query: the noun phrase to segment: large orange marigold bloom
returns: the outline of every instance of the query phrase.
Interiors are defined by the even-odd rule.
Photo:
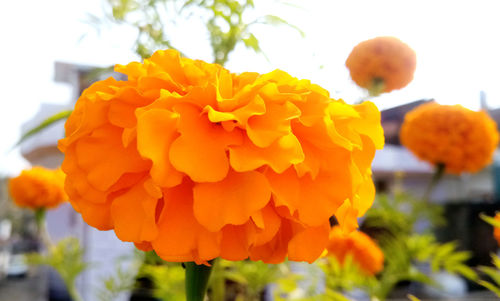
[[[59,141],[59,147],[66,155],[61,169],[67,174],[66,190],[74,207],[90,225],[103,230],[113,229],[119,239],[135,243],[142,250],[154,249],[165,261],[192,261],[203,263],[219,256],[229,260],[253,259],[277,264],[285,259],[313,262],[321,254],[328,240],[330,216],[335,215],[347,229],[355,227],[357,218],[370,207],[374,196],[370,165],[376,149],[382,147],[384,142],[379,110],[370,102],[355,106],[331,99],[325,90],[305,80],[299,80],[279,70],[263,75],[255,73],[233,74],[219,65],[179,57],[178,51],[169,50],[157,52],[143,63],[134,62],[125,66],[117,65],[115,70],[128,76],[128,81],[117,81],[111,78],[96,83],[83,92],[66,124],[66,138]]]
[[[476,172],[491,162],[494,151],[498,145],[499,137],[496,124],[485,111],[472,111],[459,105],[440,105],[434,102],[430,102],[419,106],[406,114],[400,133],[401,143],[413,152],[417,157],[434,165],[443,164],[448,173],[458,174],[464,172]]]
[[[350,72],[351,77],[356,84],[365,89],[372,90],[374,85],[382,84],[384,89],[380,92],[388,92],[405,87],[412,81],[414,72],[416,67],[416,54],[410,47],[395,37],[379,37],[364,41],[355,46],[346,61],[346,65]]]
[[[358,231],[354,231],[346,235],[339,226],[335,226],[331,229],[329,241],[327,248],[328,255],[333,256],[342,264],[343,264],[347,257],[351,256],[353,262],[359,266],[362,271],[369,275],[373,275],[379,272],[383,269],[384,261],[384,255],[382,251],[379,247],[369,236],[362,232]]]
[[[68,198],[64,190],[64,181],[65,175],[60,169],[54,170],[44,168],[44,167],[37,166],[30,169],[23,170],[20,175],[9,180],[8,185],[10,194],[15,203],[20,207],[24,207],[32,209],[52,208],[56,207],[61,203],[67,200]]]

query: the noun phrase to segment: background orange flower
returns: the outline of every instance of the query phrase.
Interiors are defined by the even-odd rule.
[[[375,194],[370,167],[376,149],[380,149],[384,143],[379,110],[370,102],[354,106],[330,98],[324,89],[305,80],[299,80],[279,70],[263,75],[252,73],[233,74],[218,65],[179,57],[175,50],[157,52],[143,63],[131,63],[125,66],[116,65],[116,70],[129,76],[127,81],[117,81],[111,78],[95,83],[82,94],[66,124],[66,138],[59,141],[59,147],[66,155],[61,169],[67,174],[66,190],[75,209],[80,212],[87,223],[101,230],[113,229],[120,240],[133,242],[142,250],[153,250],[166,261],[192,261],[203,263],[219,256],[229,260],[253,259],[276,264],[286,259],[312,262],[321,255],[328,241],[330,217],[334,214],[347,231],[357,227],[356,219],[371,206]]]
[[[10,179],[8,185],[10,194],[15,203],[20,207],[24,207],[32,209],[51,208],[57,207],[61,203],[67,200],[67,196],[64,190],[64,181],[65,175],[60,169],[54,170],[47,169],[43,167],[37,166],[30,169],[23,170],[19,176]]]
[[[356,84],[361,87],[371,91],[375,88],[374,85],[383,84],[383,88],[381,92],[389,92],[396,89],[400,89],[406,86],[412,81],[414,72],[416,67],[416,54],[409,46],[394,37],[378,37],[376,38],[364,41],[355,46],[346,61],[346,65],[350,72],[351,77]]]
[[[329,241],[327,248],[328,255],[334,256],[342,265],[348,256],[351,256],[354,263],[358,264],[362,271],[363,271],[369,275],[375,274],[379,272],[383,269],[384,259],[384,255],[379,247],[369,236],[362,232],[358,231],[354,231],[347,235],[341,230],[339,226],[336,226],[331,229]]]
[[[498,144],[499,136],[496,124],[485,111],[472,111],[459,105],[440,105],[434,102],[430,102],[417,107],[406,115],[400,133],[401,143],[413,152],[417,157],[434,165],[444,164],[447,172],[457,174],[464,172],[475,172],[481,169],[491,162],[493,153]]]

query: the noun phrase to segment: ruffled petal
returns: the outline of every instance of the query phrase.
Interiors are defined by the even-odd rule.
[[[285,102],[284,104],[268,103],[266,105],[266,114],[253,116],[248,119],[247,134],[250,140],[258,147],[267,147],[279,138],[288,134],[291,132],[290,120],[300,116],[300,111],[292,102]]]
[[[114,223],[115,232],[118,238],[124,241],[140,242],[143,241],[153,241],[158,234],[158,229],[156,225],[156,210],[158,199],[150,195],[144,186],[144,180],[126,192],[114,198],[111,207],[111,213]]]
[[[170,147],[172,143],[178,136],[176,129],[179,115],[167,110],[153,109],[143,113],[138,117],[137,128],[137,149],[142,156],[151,160],[152,164],[150,172],[152,178],[159,186],[166,187],[170,187],[175,186],[181,183],[183,175],[172,167],[168,156]]]
[[[224,259],[228,260],[237,261],[243,260],[249,257],[249,249],[251,245],[255,239],[255,234],[256,230],[254,224],[251,222],[244,223],[246,224],[235,226],[237,225],[226,225],[222,230],[221,251],[220,256]]]
[[[300,200],[297,212],[301,221],[309,226],[317,226],[321,225],[330,218],[332,212],[335,212],[350,195],[352,190],[348,171],[338,170],[339,174],[320,174],[314,181],[307,175],[300,179]]]
[[[89,183],[97,189],[105,191],[119,179],[123,174],[131,172],[140,172],[148,169],[150,164],[140,157],[135,146],[123,147],[121,139],[121,129],[110,126],[105,126],[94,131],[91,136],[81,138],[76,144],[76,154],[78,165],[84,170],[88,172],[87,178]]]
[[[198,222],[210,231],[219,231],[223,226],[228,224],[239,225],[246,223],[252,214],[261,209],[270,201],[271,191],[267,179],[260,173],[255,171],[243,173],[238,173],[230,171],[226,178],[219,182],[213,183],[198,183],[194,188],[194,214]]]
[[[255,246],[251,248],[250,253],[250,260],[255,261],[261,260],[266,263],[271,264],[276,264],[280,263],[284,261],[286,257],[288,249],[288,244],[293,234],[291,225],[290,221],[284,219],[281,223],[280,228],[277,233],[272,240],[262,245]]]
[[[229,164],[226,152],[229,145],[236,145],[241,143],[242,136],[240,131],[227,132],[220,126],[212,123],[195,107],[188,104],[175,106],[175,111],[180,114],[180,120],[178,128],[181,135],[172,143],[169,154],[170,161],[176,169],[187,174],[194,182],[216,182],[225,178],[229,170]]]
[[[153,247],[159,256],[167,261],[179,262],[194,261],[199,262],[212,259],[218,256],[220,243],[220,233],[211,233],[206,230],[198,223],[193,214],[192,182],[185,181],[180,185],[166,190],[164,194],[164,206],[160,217],[158,221],[158,228],[161,229],[158,236],[152,243]],[[202,255],[211,257],[200,257]]]
[[[335,216],[342,230],[346,234],[350,233],[359,227],[357,220],[358,210],[354,208],[349,200],[345,200],[343,204],[336,210]]]
[[[306,261],[310,263],[314,262],[322,253],[325,249],[328,243],[330,229],[329,222],[324,224],[316,227],[308,227],[303,229],[293,236],[288,245],[288,256],[289,260],[300,261]]]
[[[265,175],[269,182],[272,191],[274,202],[277,206],[284,206],[288,208],[290,212],[294,212],[299,206],[300,198],[300,184],[299,179],[293,168],[290,168],[284,172],[280,174],[276,173],[271,170],[266,170]]]
[[[264,165],[269,165],[276,173],[281,173],[292,165],[301,163],[305,157],[298,139],[291,133],[280,138],[264,149],[254,145],[247,139],[245,139],[242,145],[230,147],[230,163],[234,170],[241,172],[254,170]]]

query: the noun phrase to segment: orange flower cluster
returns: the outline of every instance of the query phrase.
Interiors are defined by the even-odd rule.
[[[394,37],[378,37],[376,38],[364,41],[355,46],[346,61],[346,65],[350,72],[351,77],[356,84],[361,87],[369,90],[373,89],[373,85],[381,83],[384,86],[382,92],[389,92],[396,89],[400,89],[406,86],[412,81],[414,72],[416,67],[416,54],[409,46]]]
[[[371,206],[374,196],[370,165],[375,153],[384,143],[379,110],[370,102],[352,107],[341,100],[332,100],[324,89],[305,80],[299,80],[279,70],[263,75],[255,73],[233,74],[218,65],[179,57],[178,51],[168,50],[157,52],[143,63],[134,62],[125,66],[117,65],[115,70],[128,76],[128,81],[117,81],[111,78],[96,83],[83,92],[66,124],[66,138],[59,141],[59,147],[66,155],[61,169],[67,174],[66,190],[75,209],[80,212],[87,223],[101,230],[113,229],[120,240],[133,242],[142,250],[153,250],[166,261],[193,261],[203,263],[219,256],[228,260],[241,260],[247,258],[273,263],[282,262],[287,255],[292,260],[312,262],[321,255],[328,241],[329,219],[334,214],[347,230],[357,227],[356,217],[361,215]]]
[[[20,207],[24,207],[32,209],[51,208],[57,207],[61,203],[67,200],[67,196],[64,190],[64,181],[65,175],[60,169],[54,170],[47,169],[43,167],[38,166],[27,170],[23,170],[19,176],[10,179],[8,185],[10,194],[15,203]]]
[[[358,231],[354,231],[347,235],[343,232],[339,226],[336,226],[331,229],[329,243],[327,247],[328,255],[334,256],[342,265],[347,257],[347,256],[351,256],[354,263],[358,264],[362,271],[369,275],[373,275],[379,272],[383,269],[384,259],[384,254],[378,246],[369,236],[362,232]]]
[[[400,133],[401,143],[413,152],[417,157],[434,165],[444,164],[448,173],[459,174],[463,172],[476,172],[491,162],[493,153],[499,143],[499,136],[496,124],[485,111],[472,111],[459,105],[440,105],[434,102],[429,102],[418,107],[406,114]]]
[[[500,245],[500,227],[494,227],[494,237],[498,244]],[[497,222],[500,222],[500,213],[497,213],[494,218]]]

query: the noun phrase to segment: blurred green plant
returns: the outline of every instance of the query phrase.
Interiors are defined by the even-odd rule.
[[[270,15],[259,17],[250,21],[246,21],[248,12],[254,9],[254,0],[107,0],[108,8],[104,20],[92,14],[89,18],[89,22],[99,28],[106,22],[114,24],[130,26],[138,31],[135,43],[135,52],[143,58],[149,57],[155,50],[167,48],[179,50],[172,38],[178,20],[195,18],[203,22],[208,34],[214,62],[223,65],[228,61],[229,55],[239,43],[258,53],[262,53],[258,39],[252,32],[252,28],[257,24],[270,25],[285,25],[297,30],[301,35],[305,34],[298,28],[290,24],[278,16]]]
[[[115,262],[115,273],[101,279],[102,286],[98,287],[96,295],[97,299],[101,301],[113,301],[125,294],[129,294],[135,287],[137,272],[143,261],[146,256],[143,252],[136,250],[132,256],[128,255],[118,257]]]
[[[146,277],[152,280],[153,286],[153,295],[160,300],[182,301],[185,300],[185,292],[184,288],[185,270],[179,263],[164,263],[160,265],[144,264],[139,270],[137,277]]]
[[[238,261],[230,261],[218,259],[215,264],[212,276],[209,285],[211,300],[216,301],[224,301],[227,297],[225,293],[230,291],[234,295],[230,297],[240,301],[257,301],[261,299],[261,295],[266,287],[269,283],[274,283],[279,279],[284,278],[289,270],[285,264],[266,264],[260,261],[255,262],[250,260]],[[234,287],[230,290],[225,288],[228,282],[233,284]]]
[[[377,240],[384,253],[385,259],[384,270],[376,277],[377,281],[371,281],[365,285],[371,295],[383,300],[387,297],[397,284],[403,281],[409,281],[418,282],[430,285],[436,285],[427,274],[420,270],[422,266],[428,265],[432,273],[443,270],[451,274],[457,274],[471,280],[477,280],[476,272],[465,264],[470,257],[470,253],[466,251],[458,251],[456,242],[438,243],[432,231],[435,227],[444,224],[442,207],[430,204],[414,197],[400,189],[396,189],[393,196],[383,195],[378,195],[374,205],[367,213],[361,228]],[[417,224],[424,224],[423,229],[417,229]]]
[[[80,245],[79,240],[73,237],[67,237],[69,238],[61,239],[56,245],[49,246],[46,254],[32,253],[26,255],[26,262],[30,265],[48,265],[58,272],[66,286],[68,292],[74,301],[83,301],[76,289],[75,281],[78,275],[85,270],[89,266],[83,260],[84,251]]]
[[[477,283],[482,286],[494,293],[500,298],[500,258],[495,254],[491,254],[492,262],[494,267],[482,266],[478,267],[479,271],[480,271],[489,277],[491,280],[489,281],[481,279],[478,280]]]

